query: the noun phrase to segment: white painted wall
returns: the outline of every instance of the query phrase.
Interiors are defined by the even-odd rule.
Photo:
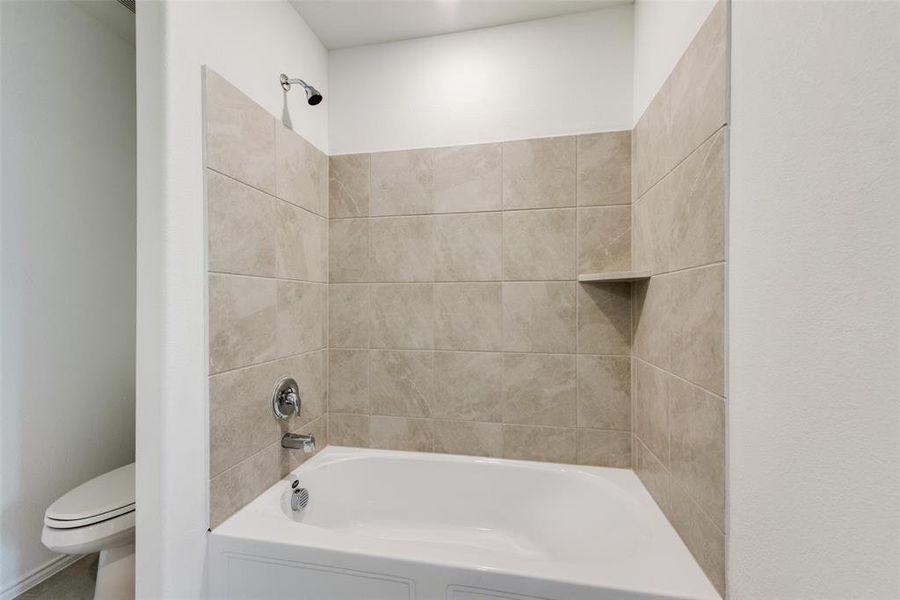
[[[464,144],[632,128],[632,6],[622,5],[591,12],[426,38],[331,51],[329,55],[329,82],[332,92],[329,129],[331,154],[336,154]]]
[[[138,496],[137,587],[139,599],[203,598],[207,518],[208,457],[206,384],[207,380],[205,228],[201,67],[208,64],[272,113],[292,123],[293,128],[323,151],[328,152],[328,113],[330,101],[326,51],[288,2],[188,2],[167,0],[141,3],[137,17],[138,87],[138,224],[137,419]],[[307,80],[322,91],[326,101],[312,109],[299,89],[284,95],[277,80],[280,72]]]
[[[134,460],[135,102],[134,47],[71,2],[35,1],[0,3],[2,34],[2,270],[2,399],[0,406],[2,451],[0,591],[13,595],[16,584],[60,557],[43,547],[40,538],[44,510],[59,496],[86,480]]]
[[[736,600],[775,599],[895,599],[900,597],[900,39],[900,6],[895,2],[736,2],[733,6],[729,313],[730,392],[729,397],[730,597]]]
[[[632,124],[636,124],[689,45],[715,5],[717,0],[635,0],[633,43],[634,47],[633,110]]]

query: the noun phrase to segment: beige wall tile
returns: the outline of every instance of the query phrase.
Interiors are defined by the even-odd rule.
[[[356,349],[330,349],[329,354],[329,363],[328,376],[329,380],[328,395],[328,403],[329,411],[344,413],[369,413],[369,351]]]
[[[434,446],[434,421],[429,419],[411,419],[399,417],[374,416],[370,417],[370,444],[373,448],[410,451],[431,452]]]
[[[285,202],[277,201],[275,213],[276,223],[270,228],[268,235],[274,238],[276,254],[277,273],[279,277],[309,281],[327,282],[328,260],[328,220],[303,209],[297,208]]]
[[[634,172],[635,193],[638,198],[695,149],[714,132],[728,121],[727,2],[721,1],[716,5],[688,48],[633,130]]]
[[[282,367],[288,360],[271,362],[232,371],[209,377],[209,408],[210,476],[213,477],[247,458],[279,438],[282,431],[282,424],[273,417],[271,391],[280,375],[291,375],[290,371]]]
[[[637,437],[633,436],[632,443],[632,457],[634,470],[656,503],[667,517],[670,513],[669,491],[670,475],[659,460],[655,457]]]
[[[673,286],[671,276],[654,276],[649,281],[632,284],[633,298],[633,355],[665,369],[670,369],[672,337]]]
[[[503,354],[503,419],[505,423],[574,427],[576,423],[576,355],[512,354]]]
[[[369,422],[370,418],[368,415],[352,414],[329,413],[328,426],[329,443],[336,446],[356,447],[365,448],[369,447]]]
[[[278,356],[278,345],[276,341],[277,301],[277,281],[268,279],[230,275],[209,274],[209,370],[213,373],[270,360]]]
[[[508,211],[503,213],[503,275],[505,280],[574,280],[576,276],[575,268],[576,236],[576,209],[555,209],[551,210]]]
[[[602,283],[604,284],[578,284],[576,292],[577,298],[577,336],[578,352],[597,354],[629,354],[631,350],[631,284]]]
[[[341,219],[329,221],[329,274],[331,283],[346,282],[362,282],[369,281],[369,219]]]
[[[281,374],[273,378],[269,387],[274,389],[275,381],[285,376],[291,376],[297,381],[301,400],[301,410],[299,416],[291,419],[289,424],[293,431],[298,427],[309,423],[323,416],[327,411],[327,391],[328,387],[327,376],[327,350],[322,349],[279,361],[281,369]]]
[[[620,131],[581,135],[577,136],[577,197],[579,206],[631,204],[631,131]]]
[[[276,195],[290,203],[320,215],[328,216],[328,157],[300,135],[277,122],[276,127]]]
[[[434,451],[441,453],[476,456],[497,457],[502,456],[502,424],[494,423],[436,420],[434,424]]]
[[[575,206],[575,182],[576,144],[575,137],[565,137],[534,139],[506,142],[502,143],[503,159],[503,209],[541,208]]]
[[[725,337],[724,324],[724,265],[720,264],[679,272],[664,277],[672,279],[671,311],[666,317],[673,330],[672,335],[670,361],[672,372],[686,379],[720,395],[724,395],[724,341]]]
[[[633,408],[634,433],[655,455],[667,469],[669,464],[670,448],[669,435],[670,431],[669,418],[669,383],[673,378],[668,374],[645,362],[635,359],[633,363],[634,373]]]
[[[206,90],[207,148],[207,166],[240,181],[275,195],[275,118],[211,69],[207,69]]]
[[[375,348],[406,349],[434,349],[433,326],[433,284],[373,284],[370,291],[371,297],[370,320],[370,347]]]
[[[434,255],[435,267],[434,276],[437,281],[482,281],[499,280],[501,276],[501,256],[502,222],[501,213],[478,213],[476,214],[444,215],[434,216]]]
[[[434,343],[436,349],[497,351],[502,349],[502,306],[501,283],[441,283],[434,286]]]
[[[459,420],[500,422],[502,418],[502,377],[503,357],[502,353],[482,352],[434,352],[434,386],[435,400],[432,412],[434,417]]]
[[[673,483],[670,487],[670,509],[667,515],[670,521],[706,575],[722,596],[725,597],[726,555],[726,542],[724,533],[717,528],[679,486]]]
[[[337,348],[367,348],[369,344],[369,284],[332,284],[328,286],[329,304],[329,346]]]
[[[331,156],[329,160],[329,188],[330,218],[363,217],[370,215],[370,154],[355,154],[351,155]]]
[[[253,188],[211,170],[207,170],[208,222],[208,267],[210,271],[265,276],[277,275],[276,260],[276,238],[272,229],[276,222],[275,215],[280,201]]]
[[[432,217],[428,216],[402,217],[376,218],[370,220],[370,277],[373,282],[395,282],[434,281],[432,239]]]
[[[501,144],[495,143],[477,145],[455,146],[434,150],[434,213],[485,211],[501,209]]]
[[[630,468],[632,463],[631,448],[631,432],[598,430],[579,428],[577,432],[577,464],[586,465],[619,468]]]
[[[371,155],[371,212],[372,216],[431,214],[433,210],[433,150],[429,149],[375,153]]]
[[[280,441],[272,444],[240,463],[210,479],[210,528],[214,528],[240,509],[281,478],[282,473]]]
[[[724,400],[686,382],[673,378],[670,383],[670,421],[671,457],[670,470],[673,477],[697,503],[720,530],[725,531],[725,411]]]
[[[370,362],[370,402],[372,414],[395,416],[420,417],[431,417],[434,401],[433,353],[429,351],[386,351],[374,350],[369,352]]]
[[[635,232],[635,263],[651,268],[654,274],[712,263],[724,260],[725,200],[725,148],[727,128],[723,128],[693,153],[643,196],[634,208]]]
[[[578,273],[584,273],[626,271],[631,268],[631,206],[612,206],[610,207],[586,207],[578,209]]]
[[[579,355],[577,373],[578,411],[577,426],[582,427],[627,431],[631,431],[631,375],[630,356],[609,356]]]
[[[540,427],[520,425],[503,425],[503,458],[574,464],[576,460],[576,430],[556,427]]]
[[[575,282],[504,282],[503,287],[503,327],[504,349],[508,351],[519,352],[570,353],[575,351],[576,346],[575,333]]]
[[[277,328],[278,356],[287,356],[326,347],[327,319],[327,285],[323,284],[278,280],[277,285]]]

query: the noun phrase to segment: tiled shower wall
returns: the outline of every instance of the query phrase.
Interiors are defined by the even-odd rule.
[[[721,0],[635,128],[633,174],[634,260],[636,267],[652,271],[649,282],[634,285],[633,411],[635,470],[715,586],[724,596],[726,556],[725,489],[725,230],[728,117],[727,3]]]
[[[631,294],[628,284],[578,284],[577,273],[627,270],[631,263],[631,142],[630,131],[489,144],[330,157],[330,253],[329,438],[332,444],[454,453],[625,467],[631,465]]]
[[[282,450],[279,438],[289,430],[315,434],[320,449],[327,445],[326,408],[327,330],[327,257],[328,157],[297,135],[214,72],[207,70],[206,85],[207,137],[206,141],[208,246],[210,505],[210,527],[214,527],[308,457],[301,452]],[[302,398],[302,414],[287,426],[273,419],[270,394],[277,380],[288,375],[298,380]]]

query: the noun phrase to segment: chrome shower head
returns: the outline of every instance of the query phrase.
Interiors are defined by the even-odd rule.
[[[308,104],[312,106],[318,105],[323,99],[322,94],[313,86],[308,84],[301,79],[295,78],[290,78],[285,74],[280,74],[280,81],[282,88],[286,91],[290,91],[292,84],[298,84],[302,86],[306,93]]]

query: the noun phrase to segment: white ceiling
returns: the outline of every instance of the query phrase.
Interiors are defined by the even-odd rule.
[[[334,49],[444,34],[593,10],[616,4],[626,3],[633,0],[290,0],[292,4],[327,48]]]

